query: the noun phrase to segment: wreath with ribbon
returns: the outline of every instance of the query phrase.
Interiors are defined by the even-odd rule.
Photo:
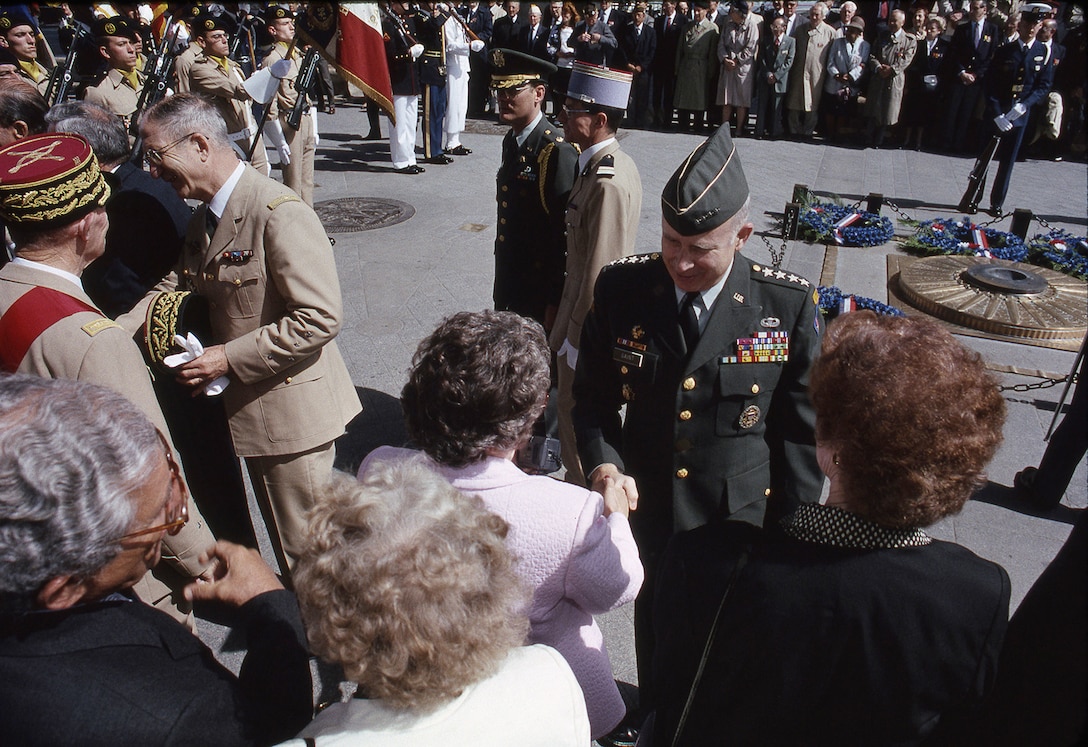
[[[1088,238],[1074,235],[1061,229],[1053,229],[1047,233],[1035,235],[1028,243],[1028,261],[1034,264],[1052,269],[1078,278],[1088,280]]]
[[[836,318],[839,314],[864,309],[871,310],[879,314],[893,316],[904,316],[903,312],[899,309],[871,298],[850,294],[846,294],[836,286],[818,286],[819,304],[822,313],[827,321]]]
[[[802,239],[814,243],[832,243],[842,246],[863,247],[876,246],[886,243],[894,237],[894,226],[889,218],[850,206],[843,206],[831,203],[813,201],[806,206],[799,219],[799,227]]]
[[[961,221],[945,218],[938,218],[920,222],[916,231],[904,244],[906,248],[928,255],[958,255],[991,257],[1023,263],[1028,257],[1028,250],[1022,239],[1015,234],[976,224],[965,218]]]

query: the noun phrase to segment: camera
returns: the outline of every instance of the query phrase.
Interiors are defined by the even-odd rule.
[[[559,440],[551,437],[533,435],[525,445],[518,449],[515,459],[516,464],[524,471],[531,474],[548,474],[559,470],[562,465]]]

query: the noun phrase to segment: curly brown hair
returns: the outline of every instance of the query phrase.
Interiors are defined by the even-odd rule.
[[[508,311],[459,312],[447,318],[417,348],[409,378],[400,395],[410,435],[417,445],[437,462],[458,468],[485,458],[489,450],[503,451],[521,445],[544,409],[550,384],[550,352],[540,324]]]
[[[412,459],[372,463],[361,482],[339,474],[318,499],[310,519],[309,533],[293,577],[311,648],[316,654],[343,667],[346,676],[370,698],[380,698],[390,707],[423,710],[436,707],[458,696],[468,686],[493,674],[511,649],[523,644],[529,630],[524,611],[528,596],[516,571],[516,561],[504,543],[509,524],[487,510],[480,499],[466,496],[426,466],[421,456]]]
[[[958,511],[985,480],[983,471],[1000,445],[1006,408],[995,378],[985,370],[981,356],[955,340],[942,326],[928,319],[882,316],[866,311],[844,315],[830,325],[811,375],[810,395],[815,407],[817,440],[834,448],[851,508],[877,524],[899,528],[923,527]]]

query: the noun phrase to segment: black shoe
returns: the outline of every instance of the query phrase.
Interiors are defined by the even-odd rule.
[[[369,141],[376,140],[381,140],[382,136],[379,130],[375,129],[370,131],[363,139]]]
[[[446,153],[456,156],[466,156],[471,154],[472,150],[467,148],[460,144],[454,148],[446,150]]]
[[[423,167],[413,164],[395,170],[397,173],[414,175],[426,172]]]
[[[1040,494],[1035,486],[1038,476],[1038,469],[1034,467],[1028,467],[1014,475],[1014,487],[1019,497],[1033,506],[1037,508],[1046,510],[1055,508],[1060,502],[1060,496],[1056,499],[1048,498]]]
[[[438,165],[446,165],[452,163],[454,159],[444,154],[440,154],[424,160],[426,163]]]
[[[634,747],[638,736],[638,730],[632,727],[626,727],[621,725],[608,734],[597,739],[596,742],[602,747]]]
[[[985,212],[992,217],[997,218],[1001,218],[1004,214],[1001,206],[995,206],[991,205]]]

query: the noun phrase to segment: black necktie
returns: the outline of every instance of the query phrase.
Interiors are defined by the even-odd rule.
[[[210,208],[206,208],[206,232],[210,242],[214,234],[219,223],[219,219]]]
[[[687,292],[681,303],[679,317],[679,322],[689,356],[694,349],[700,336],[698,319],[694,307],[694,300],[700,296],[700,292]]]

